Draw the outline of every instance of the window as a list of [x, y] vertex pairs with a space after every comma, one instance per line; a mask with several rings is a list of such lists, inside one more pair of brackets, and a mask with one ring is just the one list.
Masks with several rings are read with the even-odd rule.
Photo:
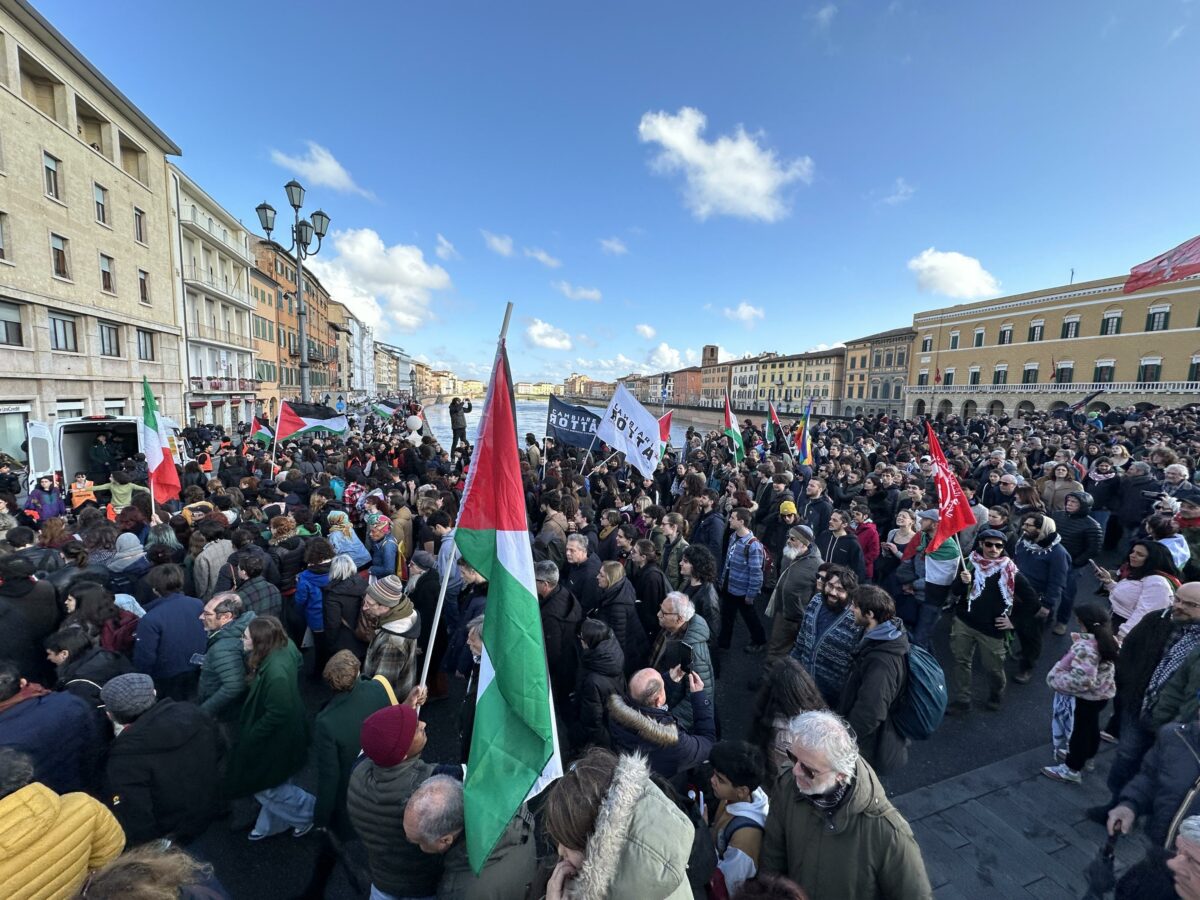
[[113, 258], [101, 253], [100, 258], [101, 288], [103, 292], [110, 293], [115, 293], [115, 287], [114, 262]]
[[1007, 385], [1007, 367], [998, 367], [994, 369], [992, 383], [994, 385]]
[[1036, 365], [1027, 367], [1022, 371], [1022, 384], [1038, 384], [1038, 369]]
[[1060, 335], [1060, 339], [1076, 339], [1079, 335], [1079, 326], [1080, 320], [1078, 316], [1070, 316], [1063, 319]]
[[52, 234], [51, 239], [53, 273], [57, 278], [70, 279], [69, 252], [69, 240], [61, 236]]
[[76, 317], [66, 314], [50, 312], [49, 319], [51, 346], [53, 350], [69, 352], [78, 352], [76, 325]]
[[137, 335], [137, 350], [139, 360], [148, 361], [152, 361], [155, 359], [154, 348], [154, 333], [149, 331], [138, 329], [136, 333]]
[[984, 346], [985, 336], [985, 328], [978, 328], [974, 330], [973, 347], [979, 348]]
[[1094, 367], [1093, 382], [1100, 383], [1111, 383], [1114, 381], [1115, 369], [1115, 360], [1108, 359], [1097, 360]]
[[1044, 331], [1044, 322], [1040, 320], [1036, 320], [1030, 324], [1028, 332], [1028, 342], [1039, 342], [1043, 339]]
[[8, 234], [9, 230], [8, 223], [8, 217], [6, 213], [0, 212], [0, 260], [9, 260], [10, 256]]
[[[880, 368], [882, 364], [882, 356], [880, 351], [875, 351], [873, 358], [873, 366], [876, 368]], [[889, 358], [890, 360], [890, 353]]]
[[1138, 383], [1158, 383], [1161, 379], [1161, 358], [1143, 358], [1139, 365], [1137, 379]]
[[1169, 317], [1170, 311], [1169, 307], [1162, 307], [1158, 308], [1151, 308], [1147, 315], [1145, 329], [1148, 332], [1167, 330], [1169, 325]]
[[126, 173], [144, 184], [148, 183], [148, 172], [147, 155], [144, 150], [121, 132], [118, 139], [118, 147], [120, 166]]
[[1013, 327], [1010, 325], [1001, 326], [999, 333], [998, 345], [1010, 345], [1013, 340]]
[[960, 332], [956, 331], [952, 331], [950, 334], [950, 339], [949, 350], [957, 350], [959, 347]]
[[878, 399], [878, 392], [879, 386], [876, 384], [871, 384], [870, 397], [873, 401], [874, 400]]
[[857, 358], [852, 356], [850, 358], [850, 362], [849, 369], [856, 369]]
[[149, 278], [150, 279], [149, 273], [144, 270], [138, 270], [139, 292], [139, 299], [141, 303], [149, 305], [151, 302]]
[[954, 382], [955, 371], [953, 368], [949, 368], [944, 372], [943, 382], [943, 386], [952, 386]]
[[980, 385], [980, 370], [977, 368], [972, 368], [969, 372], [969, 385]]
[[1187, 380], [1190, 382], [1195, 382], [1200, 381], [1200, 353], [1192, 357], [1188, 372], [1188, 376]]
[[1069, 384], [1073, 383], [1073, 363], [1059, 363], [1056, 367], [1054, 374], [1054, 379], [1056, 384]]
[[898, 366], [904, 366], [906, 363], [906, 352], [902, 350], [897, 353], [896, 364]]
[[133, 211], [134, 231], [134, 237], [137, 242], [143, 244], [147, 244], [146, 235], [146, 215], [144, 211], [135, 207]]
[[927, 386], [929, 382], [928, 370], [924, 370], [918, 374], [918, 380], [917, 382], [918, 386]]
[[107, 214], [107, 209], [108, 191], [102, 186], [98, 184], [94, 184], [94, 193], [95, 215], [96, 221], [103, 225], [109, 225]]
[[1122, 311], [1105, 312], [1102, 322], [1100, 333], [1102, 335], [1117, 335], [1121, 333]]
[[0, 302], [0, 343], [15, 346], [23, 346], [21, 312], [20, 307], [15, 304]]
[[61, 201], [60, 169], [61, 161], [50, 154], [43, 152], [44, 172], [44, 189], [47, 196]]
[[118, 324], [103, 322], [99, 322], [100, 356], [120, 357], [120, 333]]
[[921, 348], [921, 352], [931, 352], [933, 340], [931, 335], [927, 335], [922, 338]]

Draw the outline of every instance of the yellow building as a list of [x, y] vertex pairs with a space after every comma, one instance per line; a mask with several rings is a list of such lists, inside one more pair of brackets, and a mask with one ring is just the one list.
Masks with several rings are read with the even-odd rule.
[[722, 406], [730, 389], [732, 367], [730, 363], [720, 363], [719, 358], [719, 348], [715, 345], [705, 345], [702, 350], [701, 371], [701, 406]]
[[764, 409], [768, 400], [775, 405], [779, 413], [803, 413], [810, 397], [813, 401], [812, 412], [818, 415], [839, 415], [846, 365], [846, 348], [837, 348], [764, 358], [758, 363], [758, 398]]
[[911, 352], [916, 332], [908, 326], [846, 342], [845, 392], [841, 413], [847, 416], [885, 414], [900, 417], [904, 408], [904, 389], [907, 382]]
[[252, 331], [255, 342], [256, 415], [267, 416], [272, 422], [278, 416], [280, 397], [281, 350], [278, 330], [277, 308], [282, 305], [283, 287], [269, 275], [256, 267], [250, 270], [250, 293], [255, 305], [252, 315]]
[[1123, 295], [1123, 276], [916, 313], [916, 344], [910, 365], [906, 401], [906, 414], [1005, 415], [1063, 408], [1097, 390], [1105, 391], [1088, 408], [1103, 410], [1142, 403], [1170, 406], [1195, 401], [1200, 390], [1200, 279], [1192, 278]]

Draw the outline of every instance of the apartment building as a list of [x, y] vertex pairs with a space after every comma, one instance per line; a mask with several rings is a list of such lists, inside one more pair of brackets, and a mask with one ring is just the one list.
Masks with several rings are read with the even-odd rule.
[[730, 388], [731, 368], [730, 363], [719, 363], [719, 348], [715, 345], [705, 345], [702, 350], [701, 367], [702, 372], [701, 383], [701, 404], [708, 406], [723, 405], [726, 395]]
[[811, 398], [813, 413], [819, 415], [840, 415], [846, 364], [846, 347], [775, 356], [759, 363], [759, 406], [765, 410], [768, 401], [774, 404], [778, 413], [803, 414]]
[[885, 414], [893, 416], [901, 416], [904, 408], [904, 390], [908, 380], [908, 369], [916, 331], [906, 326], [846, 342], [846, 364], [842, 414], [847, 416]]
[[255, 305], [252, 315], [252, 329], [255, 345], [255, 403], [256, 415], [266, 416], [273, 421], [278, 415], [280, 398], [281, 344], [278, 335], [277, 308], [283, 304], [283, 288], [275, 279], [255, 266], [250, 269], [250, 293]]
[[749, 357], [733, 361], [730, 370], [730, 387], [732, 406], [739, 409], [757, 409], [759, 396], [759, 378], [760, 362], [776, 357], [776, 353], [764, 353], [759, 356]]
[[7, 354], [0, 370], [0, 450], [22, 461], [26, 421], [104, 414], [137, 414], [141, 411], [142, 377], [148, 378], [164, 414], [182, 420], [184, 411], [180, 371], [183, 346], [173, 300], [166, 156], [180, 154], [180, 148], [25, 0], [10, 0], [0, 7], [0, 342]]

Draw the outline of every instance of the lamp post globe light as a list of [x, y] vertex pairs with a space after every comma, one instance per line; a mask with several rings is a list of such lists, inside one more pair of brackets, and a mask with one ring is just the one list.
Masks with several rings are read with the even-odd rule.
[[[309, 351], [307, 339], [307, 308], [304, 298], [304, 283], [303, 264], [304, 260], [318, 253], [323, 239], [328, 232], [330, 217], [320, 209], [313, 212], [310, 219], [302, 219], [300, 213], [305, 197], [305, 190], [301, 184], [293, 179], [284, 186], [286, 196], [294, 211], [294, 223], [292, 227], [292, 244], [286, 252], [294, 255], [297, 262], [296, 293], [298, 322], [300, 362], [300, 402], [310, 402], [310, 390]], [[255, 208], [260, 223], [269, 241], [275, 226], [276, 210], [266, 201]], [[313, 247], [314, 235], [317, 243]]]

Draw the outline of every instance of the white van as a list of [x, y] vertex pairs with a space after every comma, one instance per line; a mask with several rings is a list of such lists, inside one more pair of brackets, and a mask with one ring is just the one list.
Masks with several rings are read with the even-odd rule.
[[[143, 451], [140, 441], [140, 417], [126, 416], [95, 415], [76, 418], [61, 419], [51, 424], [33, 421], [27, 423], [28, 490], [32, 490], [39, 478], [47, 476], [56, 477], [61, 487], [73, 480], [76, 472], [90, 470], [89, 453], [97, 435], [120, 436], [130, 455]], [[174, 459], [181, 465], [191, 460], [186, 448], [186, 443], [180, 436], [180, 427], [175, 421], [160, 415], [160, 421], [164, 424]]]

